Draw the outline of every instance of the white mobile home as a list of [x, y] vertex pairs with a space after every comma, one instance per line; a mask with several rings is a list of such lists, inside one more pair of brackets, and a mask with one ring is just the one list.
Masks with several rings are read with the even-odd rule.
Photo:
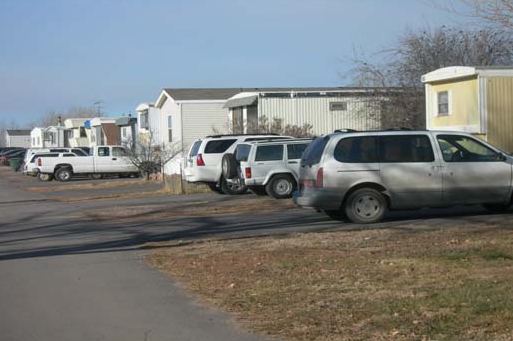
[[85, 124], [88, 119], [80, 118], [73, 118], [64, 120], [64, 126], [66, 127], [67, 139], [69, 143], [69, 146], [74, 148], [81, 147], [89, 147], [89, 142], [91, 133], [90, 129], [86, 129]]
[[37, 127], [32, 130], [30, 134], [31, 148], [52, 148], [69, 147], [69, 145], [67, 130], [64, 126], [50, 126], [45, 128]]
[[6, 147], [10, 147], [29, 148], [31, 143], [30, 136], [30, 130], [11, 129], [7, 129], [5, 133], [5, 145]]
[[105, 118], [97, 117], [92, 119], [85, 122], [85, 127], [90, 129], [90, 139], [89, 144], [90, 146], [109, 145], [119, 145], [119, 129], [116, 123], [116, 118]]

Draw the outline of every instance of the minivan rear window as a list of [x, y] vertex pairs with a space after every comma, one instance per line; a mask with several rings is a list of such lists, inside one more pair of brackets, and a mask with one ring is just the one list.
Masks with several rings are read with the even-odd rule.
[[193, 157], [197, 155], [201, 145], [202, 141], [196, 141], [193, 145], [190, 151], [189, 156], [189, 157]]
[[238, 140], [234, 139], [225, 139], [223, 140], [217, 140], [209, 141], [205, 147], [204, 153], [208, 154], [217, 153], [223, 153]]
[[306, 149], [303, 154], [303, 157], [301, 161], [303, 164], [310, 165], [318, 164], [320, 161], [325, 148], [330, 138], [328, 135], [323, 137], [318, 137], [313, 140]]

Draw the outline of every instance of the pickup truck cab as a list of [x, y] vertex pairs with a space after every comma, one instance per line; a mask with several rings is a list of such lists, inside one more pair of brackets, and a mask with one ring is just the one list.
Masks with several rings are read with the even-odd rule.
[[381, 220], [387, 210], [414, 209], [426, 207], [443, 207], [481, 204], [489, 210], [498, 211], [509, 209], [512, 203], [513, 158], [499, 149], [467, 133], [443, 131], [377, 131], [364, 132], [336, 133], [316, 138], [303, 153], [300, 166], [299, 191], [295, 193], [295, 200], [298, 205], [323, 211], [329, 216], [336, 219], [348, 219], [357, 223], [373, 223]]
[[123, 146], [97, 146], [90, 149], [90, 156], [80, 157], [72, 153], [63, 153], [56, 157], [39, 157], [36, 162], [39, 174], [52, 174], [56, 180], [65, 182], [70, 180], [75, 175], [88, 175], [98, 178], [107, 174], [116, 174], [122, 177], [140, 174], [138, 168], [130, 161], [128, 152]]

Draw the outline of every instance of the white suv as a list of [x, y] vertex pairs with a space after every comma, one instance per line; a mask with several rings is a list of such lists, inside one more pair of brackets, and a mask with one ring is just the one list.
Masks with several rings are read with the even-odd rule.
[[221, 193], [232, 194], [241, 194], [246, 192], [247, 188], [240, 179], [232, 179], [227, 181], [222, 175], [222, 157], [227, 153], [233, 153], [236, 147], [239, 143], [274, 139], [290, 139], [290, 137], [271, 134], [261, 134], [259, 135], [221, 135], [207, 136], [206, 138], [195, 141], [192, 145], [185, 161], [185, 167], [184, 171], [186, 180], [193, 183], [205, 183], [214, 191]]
[[[239, 144], [236, 149], [234, 157], [236, 163], [232, 162], [232, 165], [240, 162], [240, 177], [243, 179], [246, 186], [257, 195], [262, 195], [267, 194], [275, 199], [289, 198], [297, 187], [299, 175], [300, 162], [303, 152], [313, 139], [307, 138], [303, 139], [294, 139], [277, 141], [255, 142], [247, 144]], [[227, 168], [223, 163], [223, 170]]]

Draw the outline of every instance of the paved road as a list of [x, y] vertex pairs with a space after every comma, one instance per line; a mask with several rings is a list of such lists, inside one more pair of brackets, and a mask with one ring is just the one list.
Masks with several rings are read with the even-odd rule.
[[55, 202], [47, 195], [28, 192], [21, 189], [27, 183], [17, 175], [0, 170], [0, 282], [0, 332], [2, 341], [55, 340], [222, 340], [263, 340], [263, 338], [239, 331], [228, 315], [197, 305], [167, 277], [144, 264], [141, 260], [145, 251], [140, 247], [144, 242], [175, 239], [200, 238], [208, 236], [231, 237], [299, 231], [346, 230], [391, 227], [402, 225], [450, 226], [471, 221], [509, 220], [509, 215], [487, 215], [482, 209], [474, 207], [446, 210], [429, 210], [418, 212], [404, 212], [391, 214], [385, 223], [366, 227], [334, 222], [315, 212], [304, 210], [293, 210], [249, 216], [210, 216], [190, 218], [177, 218], [170, 221], [134, 221], [130, 222], [94, 221], [82, 213], [86, 210], [117, 205], [125, 206], [147, 204], [187, 205], [208, 200], [241, 200], [245, 199], [209, 194], [182, 196], [166, 196], [145, 198], [71, 203]]

